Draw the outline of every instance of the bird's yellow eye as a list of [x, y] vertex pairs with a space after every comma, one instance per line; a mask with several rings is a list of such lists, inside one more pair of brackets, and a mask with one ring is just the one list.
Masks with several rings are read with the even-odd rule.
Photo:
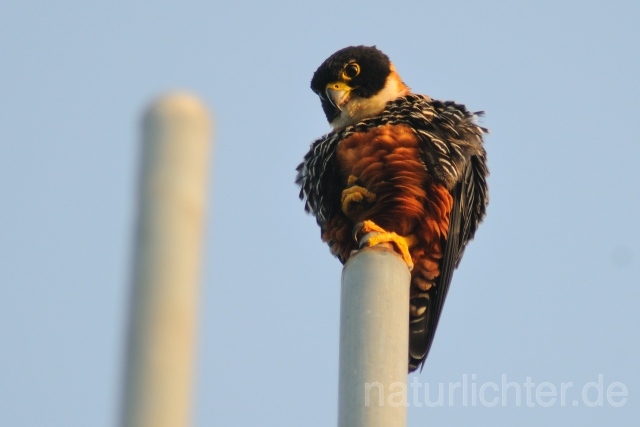
[[351, 63], [346, 66], [342, 73], [343, 78], [348, 80], [353, 78], [360, 74], [360, 67], [357, 63], [353, 62], [355, 63]]

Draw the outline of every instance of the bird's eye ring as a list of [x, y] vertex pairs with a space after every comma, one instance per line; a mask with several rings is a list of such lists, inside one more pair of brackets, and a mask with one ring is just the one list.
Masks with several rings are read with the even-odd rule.
[[353, 78], [359, 75], [360, 71], [360, 67], [357, 63], [353, 62], [346, 66], [342, 73], [343, 78], [348, 80]]

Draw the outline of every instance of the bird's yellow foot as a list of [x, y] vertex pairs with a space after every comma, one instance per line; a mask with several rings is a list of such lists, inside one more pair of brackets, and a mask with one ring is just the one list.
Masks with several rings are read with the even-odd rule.
[[360, 247], [369, 247], [384, 243], [392, 244], [396, 251], [400, 254], [410, 270], [413, 268], [413, 262], [408, 248], [415, 243], [415, 237], [411, 236], [403, 237], [394, 232], [390, 232], [385, 230], [370, 220], [363, 221], [363, 223], [356, 225], [355, 235]]
[[349, 217], [351, 217], [357, 213], [358, 208], [362, 202], [372, 203], [376, 199], [376, 195], [365, 188], [358, 185], [356, 185], [357, 177], [350, 175], [347, 183], [348, 187], [342, 192], [341, 200], [343, 213]]

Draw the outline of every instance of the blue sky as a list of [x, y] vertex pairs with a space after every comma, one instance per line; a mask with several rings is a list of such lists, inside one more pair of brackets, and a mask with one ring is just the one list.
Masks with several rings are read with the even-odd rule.
[[[4, 426], [112, 426], [117, 420], [139, 155], [138, 137], [140, 112], [151, 99], [167, 90], [182, 88], [198, 93], [215, 113], [216, 137], [202, 293], [194, 425], [326, 426], [336, 423], [340, 262], [331, 257], [312, 218], [304, 214], [293, 181], [295, 168], [313, 140], [329, 130], [318, 101], [308, 87], [313, 71], [331, 53], [350, 44], [375, 44], [389, 55], [407, 84], [419, 93], [457, 101], [487, 113], [482, 123], [493, 131], [486, 141], [490, 171], [490, 211], [454, 277], [434, 346], [423, 372], [408, 379], [435, 391], [464, 380], [485, 388], [487, 400], [502, 393], [502, 379], [519, 384], [523, 394], [520, 404], [510, 394], [496, 406], [464, 404], [458, 390], [440, 406], [426, 407], [424, 398], [411, 396], [408, 425], [634, 425], [640, 416], [639, 326], [640, 276], [640, 170], [640, 103], [640, 3], [629, 1], [448, 2], [226, 2], [64, 2], [40, 4], [7, 1], [0, 16], [0, 322], [0, 412]], [[614, 383], [623, 384], [628, 393], [624, 405], [596, 404], [600, 378], [603, 392]], [[567, 398], [545, 407], [550, 395], [528, 405], [524, 393], [543, 384], [541, 392], [566, 386]]]

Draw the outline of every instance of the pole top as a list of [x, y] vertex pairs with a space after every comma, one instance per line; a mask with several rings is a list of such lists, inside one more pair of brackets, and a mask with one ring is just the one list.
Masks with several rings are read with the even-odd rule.
[[150, 103], [145, 111], [143, 121], [146, 124], [166, 123], [170, 126], [194, 126], [200, 128], [206, 132], [210, 131], [212, 125], [208, 109], [203, 101], [197, 96], [186, 91], [172, 91], [161, 95]]

